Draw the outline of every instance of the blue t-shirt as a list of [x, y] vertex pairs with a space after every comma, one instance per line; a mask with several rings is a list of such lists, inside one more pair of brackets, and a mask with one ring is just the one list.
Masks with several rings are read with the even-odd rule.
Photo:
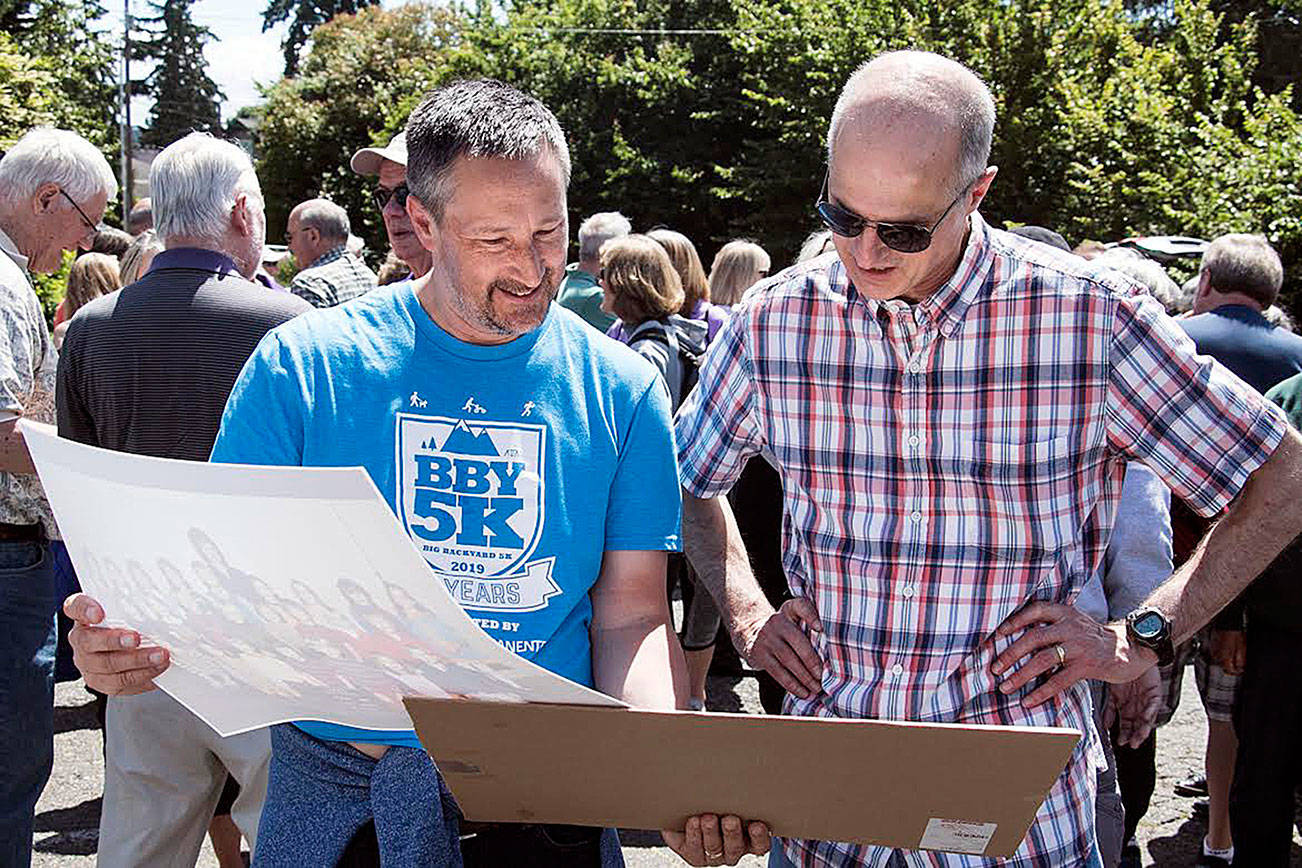
[[[380, 288], [341, 307], [310, 312], [268, 333], [244, 368], [227, 404], [211, 460], [230, 463], [364, 467], [446, 589], [493, 638], [536, 664], [592, 687], [589, 591], [597, 579], [605, 550], [678, 551], [680, 504], [669, 401], [654, 369], [636, 353], [596, 332], [572, 313], [554, 305], [540, 327], [504, 345], [467, 345], [441, 329], [422, 308], [410, 282]], [[413, 733], [383, 733], [315, 722], [300, 722], [306, 732], [323, 739], [420, 746]]]

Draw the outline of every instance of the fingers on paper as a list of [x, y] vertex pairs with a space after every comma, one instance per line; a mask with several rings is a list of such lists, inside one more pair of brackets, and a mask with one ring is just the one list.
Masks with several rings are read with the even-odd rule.
[[689, 817], [682, 832], [671, 830], [662, 830], [662, 836], [669, 847], [691, 865], [700, 866], [706, 864], [701, 833], [701, 823], [699, 817]]
[[699, 824], [703, 853], [706, 865], [722, 865], [726, 854], [723, 831], [721, 827], [720, 818], [714, 815], [707, 814], [699, 816]]
[[74, 650], [84, 653], [97, 653], [112, 652], [139, 647], [141, 641], [139, 633], [130, 629], [87, 626], [76, 624], [69, 635], [69, 640]]
[[103, 620], [104, 613], [102, 608], [95, 599], [84, 593], [78, 592], [67, 597], [63, 604], [64, 614], [72, 620], [81, 624], [92, 625], [96, 624]]

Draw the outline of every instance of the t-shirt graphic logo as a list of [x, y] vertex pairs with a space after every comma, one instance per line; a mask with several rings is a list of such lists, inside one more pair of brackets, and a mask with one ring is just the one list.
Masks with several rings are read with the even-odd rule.
[[555, 558], [529, 561], [538, 544], [545, 521], [544, 426], [398, 414], [397, 421], [398, 482], [403, 525], [454, 598], [467, 609], [527, 612], [545, 608], [549, 599], [561, 592], [551, 576]]

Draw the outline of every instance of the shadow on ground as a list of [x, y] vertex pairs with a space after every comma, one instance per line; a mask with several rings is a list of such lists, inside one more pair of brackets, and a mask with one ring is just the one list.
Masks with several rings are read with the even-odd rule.
[[90, 855], [96, 853], [98, 840], [98, 828], [102, 799], [96, 798], [81, 803], [72, 807], [42, 812], [35, 816], [35, 831], [38, 835], [49, 832], [55, 833], [35, 841], [34, 849], [38, 852], [66, 855]]
[[[1191, 817], [1183, 822], [1175, 833], [1161, 837], [1151, 837], [1145, 846], [1154, 866], [1193, 866], [1201, 854], [1201, 845], [1206, 832], [1206, 823], [1202, 820]], [[1291, 868], [1302, 868], [1302, 848], [1294, 843], [1291, 851], [1290, 864]], [[1294, 823], [1302, 831], [1302, 813]]]
[[74, 731], [99, 729], [100, 725], [96, 712], [94, 701], [83, 704], [72, 706], [56, 706], [54, 710], [54, 734], [60, 734]]

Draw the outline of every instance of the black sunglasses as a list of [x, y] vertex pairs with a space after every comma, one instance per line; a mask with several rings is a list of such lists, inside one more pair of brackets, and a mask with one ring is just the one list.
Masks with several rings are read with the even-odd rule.
[[378, 210], [383, 211], [391, 199], [395, 199], [399, 208], [405, 208], [410, 191], [405, 182], [392, 189], [381, 187], [375, 189], [372, 194], [372, 199]]
[[833, 233], [845, 237], [858, 237], [867, 227], [873, 227], [879, 240], [888, 248], [905, 253], [915, 253], [925, 251], [931, 244], [932, 234], [967, 191], [961, 191], [932, 225], [870, 221], [845, 208], [831, 202], [828, 197], [828, 177], [826, 173], [815, 209], [821, 220]]
[[88, 232], [94, 232], [98, 231], [98, 227], [78, 205], [67, 192], [60, 187], [59, 191], [63, 196], [73, 207], [77, 212], [83, 221]]

